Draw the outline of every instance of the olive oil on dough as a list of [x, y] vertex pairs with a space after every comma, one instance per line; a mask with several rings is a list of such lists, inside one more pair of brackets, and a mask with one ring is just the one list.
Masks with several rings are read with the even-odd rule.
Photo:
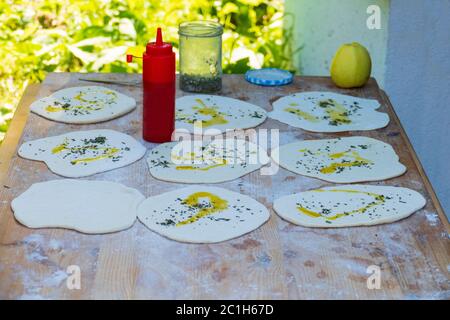
[[142, 158], [146, 151], [145, 147], [138, 142], [133, 137], [113, 130], [102, 129], [100, 130], [77, 131], [57, 136], [49, 137], [32, 141], [24, 142], [19, 149], [18, 153], [21, 157], [32, 160], [44, 161], [52, 172], [65, 177], [75, 178], [88, 176], [98, 173], [107, 171], [128, 165]]
[[138, 219], [151, 230], [176, 241], [195, 243], [212, 243], [221, 242], [241, 236], [258, 228], [268, 220], [270, 215], [267, 209], [264, 205], [249, 197], [223, 188], [204, 186], [191, 186], [151, 197], [142, 202], [138, 209]]
[[111, 89], [99, 86], [85, 86], [83, 87], [73, 87], [62, 89], [53, 93], [52, 95], [37, 100], [31, 104], [30, 109], [33, 112], [48, 119], [59, 122], [75, 124], [87, 124], [105, 121], [113, 119], [123, 115], [133, 110], [136, 106], [136, 102], [134, 98], [129, 97]]
[[[188, 95], [176, 99], [176, 129], [188, 130], [192, 134], [195, 129], [199, 129], [201, 124], [204, 135], [214, 135], [223, 133], [227, 130], [243, 129], [252, 128], [257, 126], [265, 121], [267, 117], [266, 111], [260, 107], [240, 100], [221, 96], [211, 95]], [[210, 134], [206, 131], [209, 129], [215, 129], [216, 132]]]
[[320, 227], [325, 228], [373, 225], [393, 222], [407, 217], [427, 204], [425, 198], [417, 192], [407, 188], [387, 186], [361, 185], [343, 185], [312, 190], [281, 197], [275, 200], [273, 207], [278, 215], [292, 223], [308, 227]]
[[[200, 144], [195, 144], [188, 140], [179, 142], [174, 142], [161, 144], [149, 151], [147, 161], [151, 175], [158, 179], [171, 182], [194, 183], [217, 183], [234, 180], [251, 172], [257, 170], [270, 161], [265, 150], [251, 142], [242, 140], [223, 139], [225, 140], [213, 140], [212, 142], [203, 140]], [[181, 150], [180, 155], [175, 151]], [[174, 163], [175, 159], [179, 163]]]
[[279, 99], [273, 103], [273, 111], [269, 113], [269, 117], [295, 127], [314, 132], [338, 132], [360, 130], [372, 130], [385, 127], [389, 122], [389, 115], [376, 111], [380, 106], [377, 100], [369, 99], [365, 99], [329, 92], [300, 92]]
[[392, 147], [388, 144], [373, 138], [358, 136], [353, 137], [346, 137], [334, 139], [310, 140], [299, 141], [280, 146], [271, 152], [272, 159], [286, 169], [295, 173], [328, 181], [338, 183], [350, 183], [368, 181], [373, 181], [389, 179], [401, 175], [406, 171], [406, 167], [399, 162], [399, 158]]

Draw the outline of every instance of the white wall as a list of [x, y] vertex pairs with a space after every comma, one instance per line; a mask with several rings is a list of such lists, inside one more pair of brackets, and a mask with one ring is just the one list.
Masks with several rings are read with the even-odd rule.
[[392, 0], [390, 8], [388, 47], [387, 51], [385, 85], [386, 90], [415, 149], [448, 216], [450, 216], [450, 90], [450, 0]]
[[[384, 82], [384, 69], [386, 53], [386, 46], [388, 27], [388, 16], [389, 0], [285, 0], [285, 11], [295, 14], [295, 33], [296, 45], [302, 45], [304, 49], [294, 58], [301, 74], [310, 75], [329, 75], [329, 66], [334, 53], [342, 44], [356, 41], [367, 47], [371, 55], [373, 66], [373, 75], [381, 86]], [[377, 4], [381, 10], [381, 30], [368, 30], [366, 21], [369, 16], [366, 12], [368, 5]], [[288, 17], [285, 24], [290, 23], [290, 18]]]

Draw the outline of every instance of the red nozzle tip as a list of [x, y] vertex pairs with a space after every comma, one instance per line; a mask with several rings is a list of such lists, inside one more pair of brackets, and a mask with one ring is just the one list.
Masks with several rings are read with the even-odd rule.
[[133, 58], [133, 56], [129, 54], [127, 54], [126, 57], [126, 59], [128, 63], [132, 62]]
[[160, 27], [157, 28], [156, 44], [158, 45], [162, 45], [163, 43], [162, 32]]

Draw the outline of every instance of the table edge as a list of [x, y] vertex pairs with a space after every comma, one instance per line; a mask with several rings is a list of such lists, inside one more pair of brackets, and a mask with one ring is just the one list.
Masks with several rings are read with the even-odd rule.
[[33, 102], [41, 87], [41, 84], [29, 84], [24, 91], [15, 111], [3, 141], [0, 146], [0, 186], [2, 186], [8, 174], [12, 158], [15, 154], [26, 124], [29, 113], [29, 105]]

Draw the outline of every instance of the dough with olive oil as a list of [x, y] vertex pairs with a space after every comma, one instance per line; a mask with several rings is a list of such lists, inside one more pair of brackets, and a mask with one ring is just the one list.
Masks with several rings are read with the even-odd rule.
[[389, 122], [389, 118], [388, 114], [376, 111], [380, 106], [379, 101], [372, 99], [366, 99], [329, 92], [301, 92], [280, 98], [273, 103], [273, 111], [269, 113], [269, 117], [295, 127], [314, 132], [338, 132], [360, 130], [372, 130], [385, 127]]
[[[247, 102], [232, 98], [214, 95], [187, 95], [176, 99], [176, 130], [181, 129], [193, 133], [197, 130], [202, 130], [197, 134], [210, 135], [216, 135], [231, 130], [244, 129], [256, 127], [265, 121], [267, 117], [266, 111], [260, 107]], [[208, 129], [215, 129], [214, 133]]]
[[147, 161], [151, 175], [158, 179], [171, 182], [194, 183], [217, 183], [234, 180], [258, 169], [267, 164], [270, 160], [266, 152], [259, 146], [251, 142], [240, 139], [236, 140], [232, 139], [219, 139], [219, 140], [195, 142], [191, 140], [161, 144], [149, 151]]
[[148, 198], [138, 207], [138, 219], [151, 230], [176, 241], [194, 243], [212, 243], [221, 242], [241, 236], [258, 228], [268, 220], [270, 215], [266, 207], [260, 203], [248, 196], [221, 188], [206, 186], [191, 186]]
[[425, 206], [426, 200], [421, 194], [413, 190], [401, 187], [366, 185], [343, 185], [312, 190], [284, 196], [275, 200], [273, 207], [276, 213], [284, 219], [295, 224], [307, 227], [319, 227], [324, 228], [365, 226], [389, 223], [405, 218]]
[[61, 228], [72, 229], [83, 233], [94, 234], [100, 234], [114, 232], [126, 229], [132, 226], [136, 219], [138, 205], [145, 199], [143, 195], [135, 189], [127, 187], [121, 184], [107, 181], [98, 181], [63, 179], [36, 183], [12, 201], [11, 205], [15, 218], [24, 225], [30, 228]]
[[128, 135], [112, 130], [100, 129], [101, 130], [78, 131], [67, 133], [62, 135], [44, 138], [23, 143], [19, 149], [18, 154], [23, 158], [40, 161], [44, 161], [52, 172], [65, 177], [74, 178], [83, 177], [110, 170], [126, 166], [142, 158], [146, 152], [146, 148], [132, 137]]
[[82, 87], [72, 87], [59, 90], [47, 97], [42, 98], [32, 103], [30, 107], [31, 111], [41, 116], [54, 121], [75, 124], [87, 124], [105, 121], [119, 117], [135, 109], [136, 105], [136, 100], [118, 92], [102, 86], [84, 86]]
[[399, 162], [399, 158], [392, 147], [392, 146], [376, 139], [361, 136], [347, 137], [333, 139], [311, 140], [299, 141], [281, 146], [271, 151], [271, 157], [284, 168], [295, 173], [336, 183], [348, 183], [383, 180], [395, 177], [401, 175], [406, 171], [406, 167]]

